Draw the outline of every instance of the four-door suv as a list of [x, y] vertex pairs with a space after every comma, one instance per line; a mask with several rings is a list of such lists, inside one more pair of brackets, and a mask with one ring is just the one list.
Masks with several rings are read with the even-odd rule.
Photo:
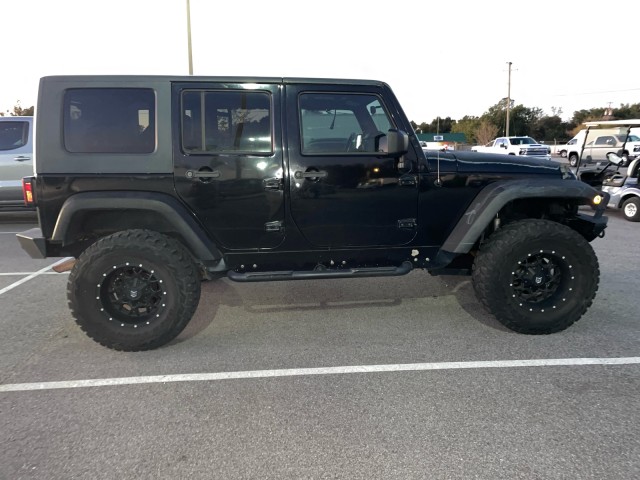
[[27, 116], [12, 116], [10, 117], [0, 117], [0, 211], [11, 210], [25, 210], [25, 202], [23, 198], [22, 178], [33, 174], [33, 117]]
[[224, 275], [238, 282], [395, 276], [426, 268], [431, 274], [456, 273], [471, 275], [478, 298], [497, 319], [512, 330], [530, 334], [546, 334], [566, 329], [583, 315], [594, 299], [599, 281], [598, 261], [589, 242], [605, 233], [607, 196], [577, 179], [567, 166], [537, 158], [459, 152], [423, 151], [407, 117], [387, 83], [369, 80], [237, 77], [68, 76], [42, 78], [38, 97], [35, 177], [24, 179], [25, 198], [38, 208], [39, 228], [17, 235], [22, 247], [34, 257], [75, 256], [67, 291], [70, 308], [79, 326], [98, 343], [119, 350], [146, 350], [168, 343], [182, 331], [198, 306], [200, 282]]

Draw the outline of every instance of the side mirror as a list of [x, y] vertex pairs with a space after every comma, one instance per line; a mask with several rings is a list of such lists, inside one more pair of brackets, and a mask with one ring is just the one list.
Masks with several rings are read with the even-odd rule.
[[380, 135], [377, 139], [377, 146], [376, 151], [379, 153], [385, 154], [389, 156], [396, 157], [403, 155], [408, 151], [409, 141], [409, 137], [407, 133], [401, 130], [391, 129], [384, 135]]
[[613, 164], [615, 165], [619, 165], [623, 163], [623, 158], [616, 154], [617, 153], [609, 152], [606, 156], [608, 161]]
[[500, 147], [506, 149], [507, 149], [507, 145], [505, 144], [501, 144]]

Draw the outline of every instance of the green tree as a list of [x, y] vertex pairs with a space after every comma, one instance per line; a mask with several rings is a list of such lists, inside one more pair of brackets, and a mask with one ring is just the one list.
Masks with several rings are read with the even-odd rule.
[[640, 102], [635, 104], [621, 104], [619, 108], [613, 108], [613, 117], [620, 120], [631, 119], [635, 119], [640, 118]]
[[[13, 108], [13, 110], [7, 110], [8, 116], [34, 116], [34, 106], [26, 108], [22, 108], [18, 100], [16, 104]], [[0, 116], [5, 116], [5, 112], [0, 112]]]
[[557, 115], [553, 115], [551, 116], [543, 116], [536, 121], [531, 130], [531, 136], [540, 141], [563, 143], [569, 140], [573, 136], [572, 131], [575, 126], [572, 122], [563, 122], [561, 118]]
[[451, 133], [464, 133], [467, 143], [471, 144], [478, 143], [476, 137], [476, 132], [480, 125], [480, 118], [473, 116], [465, 116], [460, 120], [459, 120], [452, 125]]

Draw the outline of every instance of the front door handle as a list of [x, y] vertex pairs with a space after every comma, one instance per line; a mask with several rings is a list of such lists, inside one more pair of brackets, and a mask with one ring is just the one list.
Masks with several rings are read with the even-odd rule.
[[399, 181], [398, 181], [400, 186], [416, 186], [417, 184], [417, 179], [415, 175], [404, 175], [400, 177], [399, 176]]
[[186, 177], [190, 179], [197, 178], [205, 179], [216, 178], [220, 178], [220, 171], [207, 171], [209, 170], [196, 171], [188, 170], [185, 174]]
[[313, 179], [324, 178], [328, 176], [328, 173], [325, 171], [306, 171], [304, 172], [300, 171], [296, 171], [293, 176], [297, 179]]
[[18, 156], [13, 158], [14, 161], [22, 162], [30, 160], [31, 158], [27, 156]]

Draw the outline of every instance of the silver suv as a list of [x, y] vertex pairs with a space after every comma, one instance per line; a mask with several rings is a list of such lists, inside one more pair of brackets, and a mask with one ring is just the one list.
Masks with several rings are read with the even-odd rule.
[[16, 116], [12, 117], [0, 117], [0, 210], [16, 210], [25, 208], [22, 189], [22, 178], [33, 174], [33, 117], [27, 116]]

